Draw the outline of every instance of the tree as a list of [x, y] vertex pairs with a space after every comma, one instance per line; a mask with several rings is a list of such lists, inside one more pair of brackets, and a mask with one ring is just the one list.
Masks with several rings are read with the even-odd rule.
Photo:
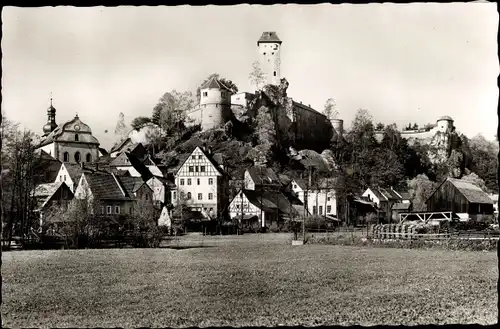
[[413, 206], [414, 211], [426, 211], [427, 209], [426, 200], [431, 196], [438, 184], [430, 180], [426, 175], [422, 174], [408, 181], [408, 186], [410, 195], [412, 200]]
[[132, 128], [136, 130], [140, 130], [145, 125], [152, 122], [151, 118], [142, 116], [138, 117], [135, 117], [137, 118], [133, 119], [131, 124]]
[[259, 158], [265, 158], [268, 162], [272, 157], [272, 153], [271, 153], [273, 145], [277, 145], [276, 132], [274, 121], [271, 115], [270, 110], [266, 107], [262, 106], [258, 111], [256, 119], [255, 135], [257, 138], [258, 144], [255, 149], [257, 152]]
[[191, 91], [182, 93], [173, 90], [164, 94], [159, 101], [155, 108], [160, 114], [160, 126], [167, 135], [174, 134], [178, 134], [182, 132], [184, 123], [187, 117], [187, 112], [193, 108], [194, 102]]
[[333, 98], [329, 98], [326, 102], [325, 104], [323, 113], [329, 120], [337, 118], [338, 114], [339, 114], [337, 110], [336, 109], [336, 103], [334, 99]]
[[115, 135], [119, 136], [120, 137], [124, 137], [127, 135], [128, 131], [125, 121], [124, 115], [121, 111], [119, 114], [119, 118], [115, 129]]
[[218, 73], [213, 73], [207, 77], [197, 88], [196, 92], [196, 96], [198, 103], [199, 103], [201, 96], [201, 87], [207, 82], [211, 79], [214, 78], [218, 79], [222, 84], [230, 90], [232, 94], [234, 94], [238, 92], [238, 87], [230, 80], [223, 78], [222, 79]]
[[157, 222], [160, 215], [160, 211], [154, 205], [152, 200], [147, 201], [145, 200], [137, 200], [134, 206], [133, 213], [129, 220], [140, 240], [141, 245], [145, 247], [158, 247], [161, 241], [162, 233], [158, 227]]
[[249, 79], [251, 83], [251, 85], [256, 87], [257, 91], [261, 89], [265, 83], [265, 75], [258, 61], [255, 61], [252, 65], [252, 70], [249, 75]]
[[384, 130], [385, 127], [383, 123], [379, 122], [379, 124], [378, 122], [375, 129], [376, 131], [380, 131]]

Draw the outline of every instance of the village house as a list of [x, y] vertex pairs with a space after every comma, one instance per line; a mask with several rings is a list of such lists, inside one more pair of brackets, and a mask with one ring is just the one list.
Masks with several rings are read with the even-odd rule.
[[331, 219], [337, 219], [337, 203], [335, 195], [334, 185], [335, 181], [331, 178], [323, 178], [318, 180], [313, 184], [308, 185], [308, 181], [303, 179], [293, 179], [290, 184], [291, 190], [300, 200], [306, 207], [307, 205], [308, 214], [314, 215], [325, 216]]
[[279, 178], [276, 174], [272, 169], [262, 165], [256, 165], [247, 169], [244, 174], [244, 189], [258, 191], [262, 190], [267, 191], [279, 191], [282, 186]]
[[43, 221], [45, 213], [54, 207], [59, 208], [67, 208], [68, 204], [73, 198], [73, 193], [67, 185], [63, 182], [57, 181], [58, 182], [40, 184], [36, 186], [32, 194], [35, 200], [36, 204], [35, 213], [39, 215], [40, 221], [40, 225], [43, 225]]
[[493, 200], [478, 186], [471, 182], [458, 179], [448, 178], [439, 185], [426, 202], [428, 212], [452, 212], [456, 214], [461, 218], [468, 218], [475, 221], [489, 222], [493, 221], [494, 213]]
[[362, 197], [375, 204], [378, 212], [378, 218], [389, 223], [396, 221], [399, 221], [399, 214], [410, 211], [411, 209], [411, 202], [409, 193], [401, 190], [396, 190], [392, 187], [387, 188], [377, 187], [368, 187], [362, 195]]
[[229, 190], [229, 177], [224, 171], [223, 165], [215, 160], [211, 151], [197, 147], [180, 166], [175, 174], [175, 183], [176, 189], [172, 191], [172, 204], [175, 206], [182, 204], [192, 211], [201, 212], [213, 218], [227, 215], [227, 208], [229, 204], [228, 196]]
[[75, 199], [86, 200], [92, 203], [94, 213], [109, 215], [132, 215], [136, 206], [138, 201], [143, 201], [152, 202], [153, 198], [153, 190], [139, 177], [118, 176], [113, 173], [101, 172], [84, 172], [81, 177], [75, 192]]
[[73, 193], [76, 188], [82, 174], [83, 174], [83, 170], [82, 165], [73, 163], [62, 163], [62, 164], [56, 177], [56, 181], [65, 182], [68, 186]]

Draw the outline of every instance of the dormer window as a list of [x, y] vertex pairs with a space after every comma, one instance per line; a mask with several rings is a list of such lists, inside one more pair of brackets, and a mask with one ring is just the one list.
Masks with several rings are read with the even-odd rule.
[[77, 134], [75, 134], [75, 141], [79, 141], [79, 135]]

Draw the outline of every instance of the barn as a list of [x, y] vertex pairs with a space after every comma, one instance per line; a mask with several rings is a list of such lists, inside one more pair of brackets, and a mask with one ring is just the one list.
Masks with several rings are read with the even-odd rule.
[[450, 211], [459, 214], [468, 214], [468, 218], [472, 220], [488, 222], [493, 220], [494, 209], [493, 208], [493, 202], [489, 196], [478, 186], [470, 182], [458, 179], [448, 178], [436, 189], [426, 202], [428, 212], [439, 212]]

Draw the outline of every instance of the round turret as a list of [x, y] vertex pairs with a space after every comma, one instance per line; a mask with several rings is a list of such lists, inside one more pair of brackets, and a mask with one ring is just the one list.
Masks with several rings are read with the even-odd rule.
[[342, 136], [343, 134], [343, 120], [341, 119], [330, 119], [331, 124], [333, 128], [333, 129], [338, 136]]
[[437, 125], [438, 131], [445, 133], [453, 130], [453, 124], [454, 120], [451, 117], [447, 116], [443, 116], [437, 120]]

